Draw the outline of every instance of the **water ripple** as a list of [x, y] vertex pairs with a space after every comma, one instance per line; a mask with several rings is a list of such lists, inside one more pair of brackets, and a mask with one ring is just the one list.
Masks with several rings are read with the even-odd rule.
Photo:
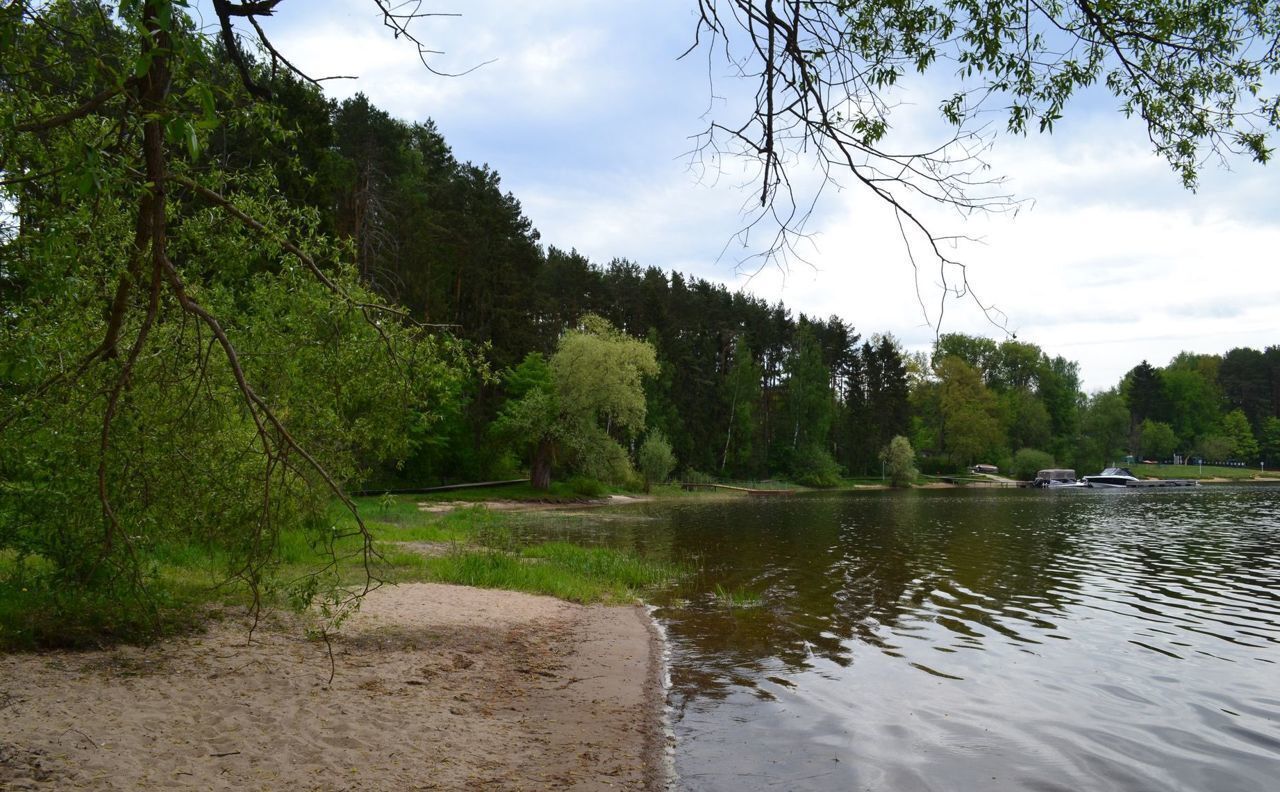
[[[856, 789], [1213, 790], [1217, 792], [1272, 792], [1280, 775], [1280, 702], [1274, 695], [1280, 658], [1280, 489], [1206, 488], [1197, 491], [1133, 493], [930, 492], [655, 508], [645, 543], [669, 547], [673, 557], [715, 559], [689, 590], [676, 591], [661, 613], [673, 643], [673, 700], [677, 713], [677, 764], [687, 789]], [[728, 611], [707, 593], [716, 585], [753, 590], [763, 596], [763, 607]]]

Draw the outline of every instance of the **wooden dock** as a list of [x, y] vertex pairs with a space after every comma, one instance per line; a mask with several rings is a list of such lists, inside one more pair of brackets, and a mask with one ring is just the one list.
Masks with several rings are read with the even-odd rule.
[[389, 495], [415, 495], [454, 491], [479, 488], [492, 488], [516, 485], [530, 482], [528, 478], [521, 479], [466, 483], [428, 487], [359, 490], [350, 493], [351, 496], [360, 497]]
[[1152, 488], [1175, 487], [1194, 487], [1199, 486], [1199, 482], [1194, 479], [1149, 479], [1126, 483], [1126, 488]]
[[792, 489], [758, 489], [714, 483], [702, 483], [684, 482], [681, 487], [688, 492], [700, 489], [719, 489], [739, 492], [758, 497], [769, 497], [790, 496], [795, 494], [796, 490]]

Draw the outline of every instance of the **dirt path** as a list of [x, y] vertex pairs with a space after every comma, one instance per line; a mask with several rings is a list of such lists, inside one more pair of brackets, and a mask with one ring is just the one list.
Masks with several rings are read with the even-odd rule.
[[661, 789], [660, 648], [642, 608], [582, 607], [545, 597], [434, 584], [412, 584], [377, 591], [334, 643], [338, 674], [330, 687], [324, 644], [304, 639], [296, 624], [267, 624], [247, 646], [243, 625], [217, 624], [204, 635], [149, 647], [0, 656], [0, 789], [394, 790]]

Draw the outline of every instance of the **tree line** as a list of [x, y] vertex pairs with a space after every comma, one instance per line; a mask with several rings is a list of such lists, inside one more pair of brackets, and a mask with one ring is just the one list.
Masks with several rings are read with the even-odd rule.
[[648, 417], [623, 440], [635, 449], [646, 430], [663, 434], [681, 471], [740, 478], [787, 476], [810, 483], [833, 483], [841, 476], [877, 475], [883, 449], [895, 435], [908, 436], [926, 470], [939, 472], [986, 460], [1023, 476], [1054, 463], [1092, 470], [1127, 456], [1260, 463], [1277, 456], [1277, 348], [1232, 350], [1223, 356], [1182, 354], [1161, 370], [1142, 362], [1109, 392], [1083, 395], [1078, 364], [1026, 342], [945, 333], [928, 355], [912, 355], [883, 333], [864, 337], [842, 317], [813, 318], [723, 285], [619, 258], [600, 265], [573, 251], [540, 246], [538, 232], [492, 168], [457, 161], [434, 123], [411, 124], [393, 118], [360, 95], [338, 103], [297, 82], [285, 81], [285, 95], [303, 138], [295, 163], [313, 178], [282, 177], [293, 201], [313, 205], [327, 230], [350, 244], [365, 283], [415, 316], [483, 350], [488, 374], [467, 387], [433, 437], [395, 467], [371, 470], [367, 483], [408, 484], [477, 478], [516, 471], [534, 462], [507, 433], [490, 431], [511, 400], [523, 396], [520, 368], [530, 353], [550, 357], [562, 337], [589, 314], [652, 346], [658, 368], [643, 384]]

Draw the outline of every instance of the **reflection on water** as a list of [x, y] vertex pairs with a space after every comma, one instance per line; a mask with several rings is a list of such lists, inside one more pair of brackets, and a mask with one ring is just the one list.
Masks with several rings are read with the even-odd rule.
[[[658, 602], [673, 647], [672, 703], [682, 790], [816, 789], [929, 790], [1280, 790], [1280, 488], [1204, 488], [1196, 491], [1120, 492], [939, 491], [683, 503], [648, 507], [634, 520], [617, 520], [599, 529], [608, 540], [700, 564], [700, 575]], [[760, 595], [755, 607], [729, 607], [716, 591]]]

